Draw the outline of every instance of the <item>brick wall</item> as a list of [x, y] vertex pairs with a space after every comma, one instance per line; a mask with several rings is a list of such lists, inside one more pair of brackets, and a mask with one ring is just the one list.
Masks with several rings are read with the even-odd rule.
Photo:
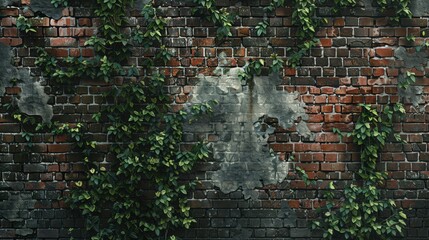
[[[387, 17], [379, 14], [369, 1], [363, 1], [354, 9], [345, 9], [339, 18], [326, 15], [328, 21], [316, 33], [321, 43], [302, 59], [302, 65], [296, 69], [285, 68], [276, 91], [287, 93], [297, 92], [297, 101], [304, 104], [306, 126], [311, 132], [311, 137], [299, 134], [296, 127], [276, 125], [277, 120], [272, 119], [276, 130], [265, 141], [278, 155], [279, 161], [287, 161], [288, 169], [286, 181], [256, 186], [250, 199], [241, 191], [227, 192], [214, 180], [221, 169], [223, 160], [216, 157], [199, 164], [194, 175], [202, 181], [189, 197], [193, 215], [198, 221], [190, 230], [179, 232], [187, 239], [318, 239], [319, 234], [310, 231], [307, 227], [308, 219], [315, 217], [321, 193], [313, 187], [307, 187], [294, 173], [294, 167], [299, 166], [322, 187], [334, 180], [338, 190], [349, 185], [359, 164], [359, 154], [349, 138], [342, 141], [332, 131], [333, 127], [349, 132], [360, 110], [358, 103], [385, 104], [402, 98], [406, 103], [407, 117], [397, 122], [395, 128], [408, 143], [388, 143], [378, 166], [390, 174], [385, 186], [385, 196], [394, 199], [406, 212], [409, 217], [406, 239], [429, 239], [428, 142], [429, 103], [428, 52], [424, 47], [419, 53], [413, 48], [425, 41], [423, 32], [428, 30], [429, 5], [423, 0], [413, 2], [415, 17], [411, 19], [402, 19], [399, 26], [391, 26]], [[1, 98], [0, 139], [0, 239], [69, 239], [68, 229], [83, 227], [78, 215], [68, 210], [63, 199], [72, 182], [82, 179], [80, 154], [73, 151], [73, 145], [67, 137], [48, 134], [36, 134], [30, 147], [21, 135], [22, 129], [7, 112], [5, 105], [21, 94], [22, 89], [11, 85], [3, 73], [8, 69], [30, 71], [33, 81], [40, 80], [53, 111], [53, 121], [73, 123], [84, 121], [99, 143], [98, 152], [94, 157], [100, 161], [109, 159], [107, 138], [103, 126], [91, 120], [91, 114], [99, 112], [103, 101], [101, 95], [110, 86], [102, 81], [76, 80], [76, 93], [69, 93], [39, 77], [41, 72], [33, 65], [37, 55], [36, 47], [44, 47], [51, 54], [58, 57], [76, 56], [91, 57], [94, 51], [84, 47], [84, 42], [97, 31], [98, 20], [94, 18], [88, 3], [74, 5], [60, 11], [42, 9], [32, 1], [0, 1], [0, 43], [11, 47], [11, 65], [1, 64], [0, 80], [6, 94]], [[162, 14], [169, 19], [165, 44], [175, 54], [166, 68], [175, 109], [183, 106], [202, 80], [201, 74], [208, 76], [216, 74], [216, 69], [241, 68], [250, 58], [264, 58], [269, 65], [272, 51], [286, 58], [292, 53], [288, 48], [297, 45], [291, 21], [291, 7], [278, 9], [269, 17], [270, 27], [267, 36], [257, 37], [253, 29], [263, 18], [263, 6], [269, 2], [264, 0], [244, 1], [217, 1], [220, 6], [227, 7], [238, 16], [232, 29], [233, 36], [220, 43], [215, 42], [216, 27], [192, 13], [192, 1], [176, 1], [156, 0]], [[213, 145], [222, 143], [222, 136], [213, 128], [216, 124], [215, 119], [208, 119], [211, 123], [208, 128], [201, 131], [190, 130], [186, 135], [189, 141], [206, 137]], [[35, 18], [36, 33], [19, 33], [16, 27], [16, 19], [19, 14]], [[407, 92], [398, 92], [397, 83], [406, 71], [414, 71], [417, 77], [416, 84]], [[139, 66], [143, 61], [142, 49], [135, 47], [128, 63]], [[138, 10], [131, 12], [129, 29], [143, 22]], [[75, 231], [72, 235], [83, 239], [81, 231]], [[221, 124], [236, 123], [229, 118]], [[327, 9], [321, 8], [318, 12], [323, 16]], [[2, 61], [9, 62], [3, 50]], [[411, 35], [415, 36], [415, 41], [406, 40]]]

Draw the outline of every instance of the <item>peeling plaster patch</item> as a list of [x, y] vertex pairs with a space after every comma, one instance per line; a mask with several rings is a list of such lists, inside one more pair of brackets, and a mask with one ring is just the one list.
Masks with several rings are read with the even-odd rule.
[[220, 76], [206, 76], [200, 75], [200, 83], [195, 87], [190, 104], [205, 102], [211, 100], [216, 100], [220, 103], [215, 106], [213, 116], [185, 127], [185, 131], [193, 133], [209, 133], [219, 136], [219, 141], [211, 143], [215, 160], [220, 161], [221, 168], [213, 174], [212, 179], [214, 184], [220, 188], [222, 192], [227, 193], [242, 189], [245, 198], [258, 198], [254, 189], [269, 184], [276, 184], [282, 182], [288, 174], [288, 162], [280, 161], [278, 155], [273, 153], [267, 143], [268, 135], [274, 133], [275, 127], [264, 123], [265, 118], [277, 118], [281, 127], [286, 128], [296, 126], [300, 134], [306, 137], [311, 137], [312, 135], [305, 122], [308, 117], [305, 113], [305, 104], [298, 100], [299, 94], [277, 91], [276, 86], [282, 81], [277, 77], [255, 77], [253, 84], [244, 89], [238, 77], [239, 68], [228, 69], [219, 67], [216, 71]]
[[17, 101], [19, 110], [28, 115], [37, 115], [41, 116], [44, 122], [50, 122], [53, 116], [52, 106], [48, 105], [49, 96], [46, 95], [44, 91], [44, 87], [31, 76], [28, 69], [18, 69], [11, 64], [10, 62], [12, 58], [10, 47], [0, 43], [0, 72], [3, 73], [0, 77], [0, 96], [4, 95], [6, 87], [12, 86], [11, 80], [18, 80], [18, 85], [21, 89], [21, 93]]
[[[415, 68], [419, 70], [424, 71], [424, 67], [428, 64], [428, 55], [424, 52], [409, 52], [403, 47], [398, 47], [394, 53], [396, 58], [403, 61], [406, 68]], [[423, 86], [418, 86], [412, 85], [406, 89], [398, 88], [398, 93], [400, 97], [406, 101], [408, 101], [418, 108], [419, 104], [423, 104]], [[399, 74], [398, 81], [400, 83], [406, 81], [406, 73]]]
[[32, 0], [30, 4], [30, 8], [35, 12], [40, 12], [49, 17], [51, 17], [57, 20], [61, 18], [62, 16], [62, 12], [63, 8], [55, 8], [53, 4], [52, 5], [51, 0]]

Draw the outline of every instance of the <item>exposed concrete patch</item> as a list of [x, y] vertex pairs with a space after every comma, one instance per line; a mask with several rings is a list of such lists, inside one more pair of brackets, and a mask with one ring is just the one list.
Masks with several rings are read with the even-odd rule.
[[19, 69], [15, 67], [10, 63], [12, 58], [11, 50], [9, 46], [4, 45], [0, 43], [0, 72], [5, 73], [0, 76], [0, 96], [4, 95], [6, 87], [12, 86], [12, 80], [17, 80], [18, 85], [21, 89], [21, 93], [17, 102], [19, 109], [24, 113], [30, 115], [36, 115], [41, 116], [44, 122], [50, 122], [53, 116], [53, 111], [52, 106], [48, 105], [49, 96], [46, 95], [44, 91], [44, 87], [31, 76], [28, 69]]
[[63, 8], [55, 8], [53, 4], [52, 5], [51, 0], [32, 0], [30, 4], [30, 8], [35, 12], [40, 12], [49, 17], [51, 17], [57, 20], [61, 18], [62, 16], [62, 12]]
[[[397, 48], [394, 52], [394, 56], [398, 59], [403, 61], [405, 67], [410, 69], [415, 68], [421, 71], [424, 71], [424, 67], [428, 64], [428, 56], [425, 51], [417, 52], [419, 51], [413, 52], [409, 52], [402, 46]], [[406, 89], [398, 88], [398, 94], [402, 99], [411, 103], [418, 108], [420, 104], [424, 102], [423, 95], [423, 86], [418, 86], [412, 85]], [[399, 83], [406, 81], [406, 73], [402, 73], [398, 78]]]
[[308, 137], [312, 135], [305, 122], [308, 117], [305, 113], [305, 104], [298, 100], [299, 94], [277, 91], [276, 86], [282, 81], [277, 77], [255, 77], [253, 82], [244, 89], [238, 77], [240, 68], [229, 69], [220, 67], [216, 71], [219, 76], [206, 76], [200, 75], [200, 83], [195, 87], [190, 104], [200, 103], [211, 100], [216, 100], [220, 103], [215, 107], [213, 116], [185, 127], [185, 131], [197, 134], [212, 134], [218, 136], [219, 140], [212, 143], [214, 159], [220, 162], [221, 169], [213, 173], [212, 179], [215, 185], [219, 187], [223, 193], [227, 193], [242, 189], [245, 198], [257, 198], [254, 189], [269, 184], [276, 184], [282, 182], [288, 174], [288, 162], [280, 161], [278, 155], [272, 152], [267, 143], [268, 135], [274, 133], [275, 127], [264, 122], [265, 118], [277, 118], [280, 126], [284, 128], [289, 128], [295, 126], [301, 135]]

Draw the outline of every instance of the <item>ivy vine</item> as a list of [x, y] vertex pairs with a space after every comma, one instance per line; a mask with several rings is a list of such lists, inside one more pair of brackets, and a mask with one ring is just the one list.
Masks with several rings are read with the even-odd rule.
[[20, 14], [16, 20], [16, 24], [17, 28], [20, 32], [30, 33], [28, 32], [36, 32], [36, 30], [32, 25], [28, 18], [25, 17], [21, 15]]
[[[105, 95], [105, 102], [109, 103], [104, 111], [93, 115], [93, 120], [109, 124], [107, 132], [113, 143], [111, 150], [114, 156], [114, 160], [102, 164], [93, 160], [93, 153], [97, 147], [97, 143], [91, 140], [91, 134], [87, 133], [85, 124], [36, 124], [37, 120], [16, 110], [14, 115], [17, 120], [24, 124], [30, 122], [34, 132], [51, 132], [55, 134], [68, 134], [76, 143], [77, 150], [83, 153], [82, 160], [86, 167], [86, 180], [75, 182], [67, 201], [72, 209], [79, 210], [85, 219], [85, 227], [89, 239], [175, 239], [173, 228], [187, 228], [195, 221], [189, 214], [190, 209], [186, 201], [190, 189], [195, 185], [195, 181], [182, 181], [181, 176], [190, 172], [195, 163], [207, 157], [209, 152], [205, 143], [199, 143], [187, 148], [182, 147], [182, 125], [210, 112], [215, 102], [202, 103], [177, 112], [172, 112], [170, 97], [164, 90], [165, 78], [158, 67], [160, 63], [166, 63], [171, 57], [171, 53], [162, 44], [167, 21], [158, 15], [156, 8], [150, 4], [145, 5], [142, 12], [145, 22], [145, 28], [138, 27], [129, 35], [124, 33], [123, 29], [127, 24], [127, 11], [132, 5], [133, 0], [97, 0], [95, 14], [100, 20], [98, 35], [90, 38], [85, 45], [94, 49], [95, 58], [81, 58], [69, 57], [61, 60], [51, 56], [43, 49], [39, 49], [36, 64], [53, 86], [74, 86], [76, 79], [86, 78], [103, 80], [113, 84], [113, 77], [118, 75], [134, 79], [114, 88]], [[146, 58], [143, 65], [148, 76], [141, 77], [135, 67], [124, 67], [123, 64], [127, 59], [133, 44], [148, 49], [155, 46], [160, 46], [154, 57]], [[53, 6], [68, 6], [68, 2], [64, 0], [52, 0]], [[25, 131], [23, 136], [30, 141], [34, 133]], [[226, 24], [221, 32], [228, 36], [230, 24]], [[219, 10], [223, 20], [228, 16], [225, 11]], [[206, 11], [217, 12], [206, 4]]]
[[199, 11], [201, 15], [205, 16], [208, 20], [218, 26], [216, 35], [217, 39], [222, 40], [227, 37], [232, 36], [231, 29], [234, 16], [229, 13], [226, 8], [218, 9], [216, 6], [216, 0], [193, 0], [200, 8], [196, 10]]
[[[332, 190], [336, 189], [332, 183], [332, 181], [324, 195], [327, 200], [326, 206], [320, 210], [322, 211], [322, 220], [313, 221], [312, 228], [322, 230], [324, 239], [340, 238], [349, 239], [364, 240], [372, 238], [383, 239], [391, 239], [403, 234], [403, 230], [406, 225], [405, 221], [407, 217], [400, 207], [398, 208], [393, 200], [382, 198], [381, 190], [378, 186], [383, 183], [387, 176], [386, 172], [379, 172], [376, 165], [382, 149], [390, 136], [394, 135], [397, 142], [401, 140], [398, 134], [393, 134], [393, 120], [395, 115], [404, 114], [405, 110], [402, 104], [398, 103], [393, 106], [385, 106], [382, 112], [377, 112], [377, 110], [366, 104], [361, 104], [362, 111], [356, 123], [353, 131], [347, 134], [361, 149], [360, 156], [361, 164], [358, 174], [361, 179], [360, 184], [353, 184], [344, 190], [344, 196], [340, 204], [334, 197]], [[388, 217], [383, 217], [382, 213], [391, 215]]]
[[[372, 238], [383, 239], [392, 239], [399, 236], [403, 236], [406, 223], [407, 216], [402, 209], [397, 207], [395, 202], [391, 199], [383, 199], [380, 187], [387, 178], [387, 173], [378, 171], [377, 164], [381, 152], [387, 141], [391, 140], [404, 143], [399, 134], [393, 132], [393, 127], [394, 119], [402, 117], [405, 113], [404, 106], [400, 101], [390, 106], [384, 106], [380, 112], [375, 108], [367, 104], [360, 104], [362, 111], [358, 119], [355, 124], [353, 131], [347, 134], [360, 149], [360, 159], [361, 163], [359, 171], [357, 173], [360, 178], [357, 184], [353, 184], [345, 189], [341, 204], [335, 197], [332, 191], [336, 188], [331, 181], [327, 191], [324, 195], [327, 201], [326, 205], [318, 210], [322, 212], [322, 220], [317, 220], [312, 223], [312, 228], [322, 230], [324, 239], [329, 239], [338, 238], [364, 240]], [[398, 83], [398, 88], [406, 89], [416, 82], [415, 73], [406, 71], [404, 80]], [[313, 183], [302, 169], [297, 169], [298, 173], [307, 185]], [[334, 132], [339, 134], [342, 138], [345, 134], [334, 128]]]

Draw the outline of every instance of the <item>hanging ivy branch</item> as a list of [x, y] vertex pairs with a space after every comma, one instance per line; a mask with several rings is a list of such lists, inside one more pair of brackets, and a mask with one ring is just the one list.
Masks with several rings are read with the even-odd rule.
[[232, 36], [231, 30], [232, 24], [234, 18], [225, 8], [219, 9], [216, 6], [216, 0], [193, 0], [200, 8], [200, 13], [208, 19], [209, 21], [218, 26], [216, 36], [218, 40], [222, 40], [225, 38]]
[[316, 29], [319, 23], [319, 20], [315, 18], [316, 4], [316, 0], [303, 0], [305, 1], [298, 0], [294, 0], [294, 10], [292, 14], [292, 22], [296, 28], [297, 32], [296, 32], [298, 40], [304, 40], [313, 39], [315, 35]]
[[[249, 84], [249, 81], [251, 81], [255, 75], [259, 77], [262, 73], [262, 71], [265, 66], [265, 60], [263, 59], [256, 59], [258, 60], [251, 59], [238, 74], [239, 79], [241, 80], [243, 84]], [[280, 73], [280, 71], [283, 67], [284, 63], [284, 60], [280, 58], [277, 54], [273, 54], [271, 55], [271, 59], [272, 63], [269, 66], [269, 73]]]

